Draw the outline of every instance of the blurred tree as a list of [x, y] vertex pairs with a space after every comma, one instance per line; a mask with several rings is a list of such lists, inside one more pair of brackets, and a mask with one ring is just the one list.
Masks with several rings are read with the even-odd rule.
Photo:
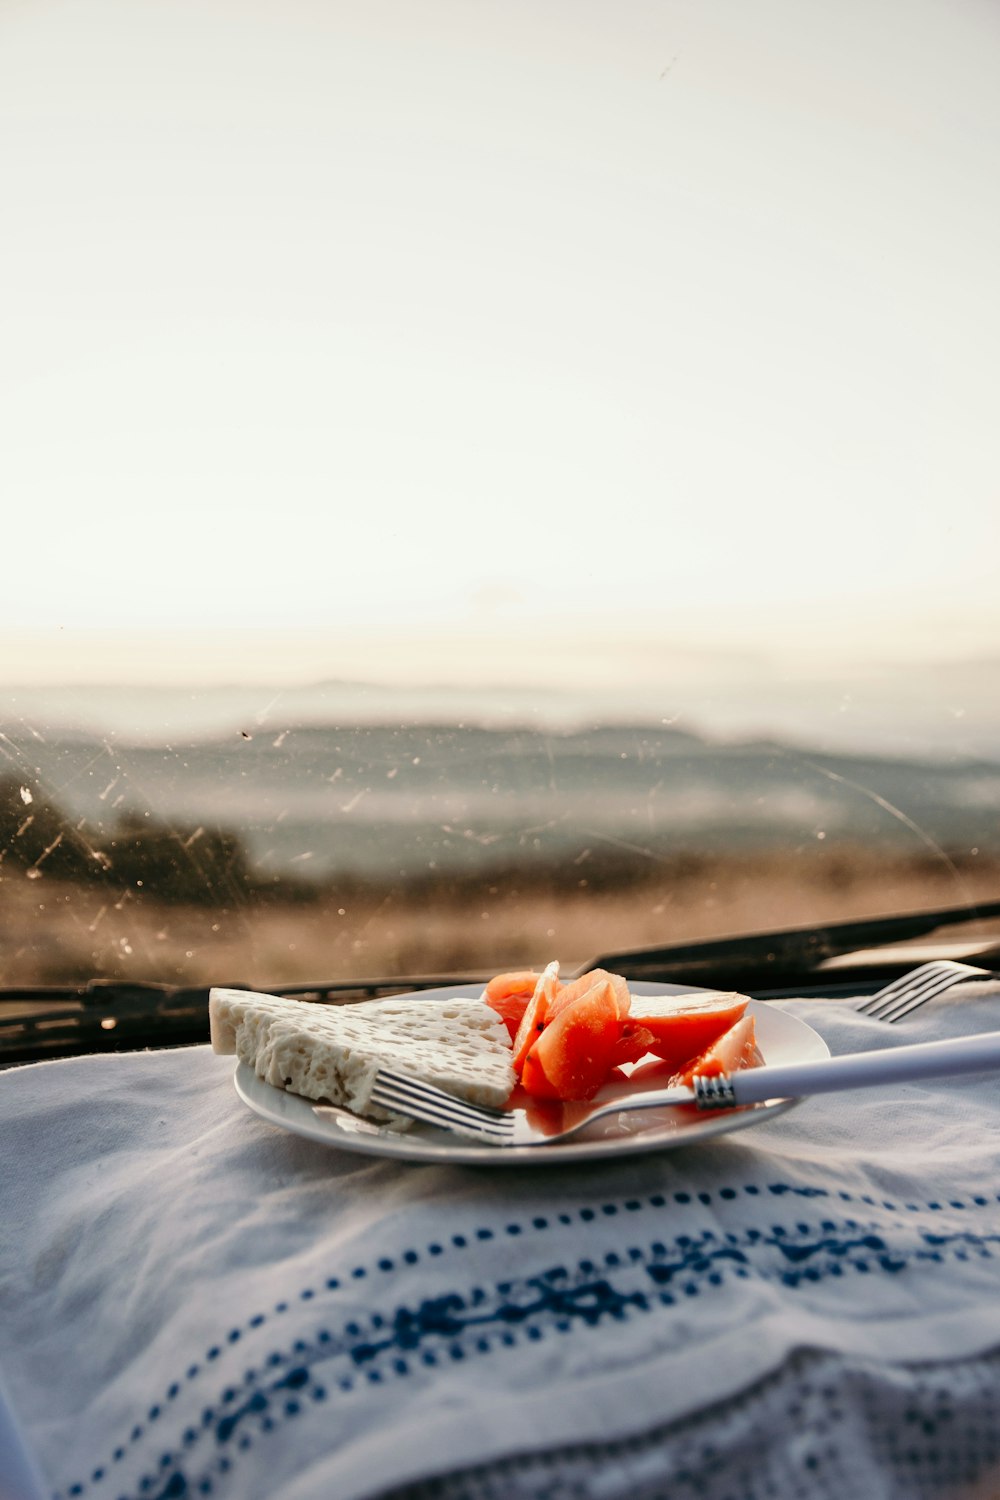
[[205, 904], [247, 895], [255, 883], [246, 849], [236, 832], [218, 829], [175, 827], [138, 812], [124, 812], [110, 830], [105, 829], [93, 840], [83, 819], [75, 825], [38, 785], [28, 786], [15, 774], [0, 775], [0, 874], [13, 868], [28, 878], [45, 877], [78, 883], [103, 882], [117, 889], [127, 887], [163, 901]]

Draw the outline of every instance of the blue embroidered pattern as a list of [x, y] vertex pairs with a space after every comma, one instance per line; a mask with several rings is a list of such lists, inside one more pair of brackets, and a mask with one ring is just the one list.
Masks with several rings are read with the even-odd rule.
[[[195, 1423], [189, 1424], [125, 1500], [168, 1500], [211, 1495], [216, 1485], [255, 1442], [315, 1404], [352, 1391], [357, 1385], [407, 1377], [417, 1368], [493, 1352], [607, 1320], [653, 1313], [721, 1284], [726, 1275], [778, 1283], [791, 1289], [845, 1273], [902, 1272], [910, 1262], [993, 1257], [1000, 1234], [917, 1231], [917, 1244], [893, 1250], [879, 1225], [830, 1217], [722, 1234], [710, 1229], [607, 1252], [601, 1261], [583, 1258], [571, 1267], [556, 1265], [533, 1277], [441, 1295], [336, 1327], [318, 1326], [310, 1336], [273, 1350], [220, 1390]], [[482, 1228], [405, 1250], [397, 1259], [410, 1266], [498, 1237], [634, 1214], [646, 1210], [769, 1194], [775, 1198], [826, 1199], [904, 1214], [939, 1212], [944, 1203], [905, 1203], [780, 1183], [707, 1192], [660, 1194], [514, 1222], [499, 1230]], [[230, 1330], [173, 1380], [103, 1463], [52, 1500], [76, 1500], [111, 1478], [133, 1448], [155, 1432], [183, 1391], [209, 1374], [226, 1349], [266, 1328], [294, 1305], [285, 1299]], [[299, 1291], [296, 1303], [329, 1302], [329, 1322], [336, 1314], [336, 1293], [347, 1283], [394, 1272], [397, 1261], [384, 1256]], [[946, 1204], [953, 1210], [987, 1206], [994, 1200], [978, 1195]], [[631, 1270], [634, 1283], [627, 1289], [614, 1285], [617, 1274]]]

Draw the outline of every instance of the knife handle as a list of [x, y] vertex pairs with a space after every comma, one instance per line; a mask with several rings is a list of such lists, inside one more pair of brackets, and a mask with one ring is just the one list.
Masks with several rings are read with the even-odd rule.
[[849, 1054], [818, 1060], [741, 1070], [729, 1076], [722, 1090], [729, 1094], [728, 1102], [739, 1105], [757, 1103], [770, 1099], [796, 1097], [988, 1071], [1000, 1068], [1000, 1031], [954, 1039], [878, 1049], [863, 1053]]

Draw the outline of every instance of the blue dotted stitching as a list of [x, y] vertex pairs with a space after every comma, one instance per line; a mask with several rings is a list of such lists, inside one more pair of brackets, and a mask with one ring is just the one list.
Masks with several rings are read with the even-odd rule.
[[[798, 1286], [803, 1281], [817, 1283], [827, 1274], [841, 1274], [844, 1263], [863, 1276], [873, 1269], [871, 1258], [847, 1259], [851, 1248], [872, 1252], [876, 1264], [887, 1270], [897, 1271], [910, 1260], [926, 1256], [938, 1260], [944, 1259], [939, 1251], [915, 1251], [891, 1257], [879, 1253], [885, 1245], [873, 1231], [865, 1233], [857, 1242], [836, 1242], [829, 1244], [821, 1240], [798, 1248], [811, 1254], [825, 1249], [842, 1259], [822, 1268], [807, 1266], [804, 1270], [779, 1272], [778, 1277], [785, 1285]], [[724, 1278], [703, 1255], [707, 1243], [713, 1256], [720, 1251], [716, 1237], [709, 1231], [697, 1242], [690, 1236], [679, 1236], [677, 1243], [686, 1256], [702, 1257], [686, 1264], [682, 1261], [673, 1268], [674, 1273], [686, 1271], [690, 1278], [678, 1288], [684, 1297], [695, 1298], [702, 1290], [694, 1276], [701, 1274], [708, 1285], [719, 1286]], [[672, 1305], [677, 1301], [675, 1296], [667, 1292], [649, 1298], [640, 1293], [618, 1294], [618, 1306], [613, 1295], [603, 1308], [595, 1307], [585, 1321], [596, 1322], [601, 1315], [624, 1316], [629, 1306], [647, 1312], [657, 1305]], [[533, 1343], [545, 1339], [546, 1332], [567, 1333], [575, 1326], [572, 1317], [556, 1315], [549, 1330], [530, 1323], [522, 1329], [523, 1335]], [[276, 1396], [280, 1388], [297, 1389], [306, 1385], [312, 1377], [308, 1368], [298, 1366], [273, 1389]], [[281, 1421], [298, 1415], [302, 1408], [298, 1401], [286, 1400], [277, 1419], [265, 1417], [260, 1430], [271, 1430]], [[453, 1339], [441, 1352], [454, 1361], [464, 1359], [469, 1351]], [[784, 1255], [795, 1246], [786, 1231], [767, 1242]], [[473, 1336], [471, 1350], [486, 1353], [493, 1345], [480, 1328]], [[394, 1359], [390, 1373], [408, 1374], [410, 1367], [406, 1360]], [[953, 1242], [975, 1240], [979, 1237], [964, 1234], [935, 1237]], [[251, 1437], [244, 1431], [235, 1440], [240, 1451], [250, 1447]], [[508, 1329], [496, 1341], [509, 1348], [517, 1341]], [[423, 1363], [434, 1365], [440, 1356], [429, 1349], [422, 1352]], [[378, 1382], [384, 1378], [384, 1372], [373, 1369], [365, 1372], [366, 1380]], [[250, 1414], [261, 1412], [267, 1405], [267, 1398], [258, 1398], [250, 1408]], [[556, 1282], [567, 1277], [562, 1267], [548, 1275]], [[235, 1426], [216, 1435], [219, 1440], [227, 1440], [234, 1435]], [[584, 1294], [599, 1285], [610, 1291], [606, 1283], [595, 1283], [578, 1288]], [[139, 1489], [144, 1495], [152, 1485], [147, 1475]], [[182, 1489], [167, 1489], [156, 1500], [171, 1494], [181, 1495]], [[582, 1299], [572, 1311], [579, 1313], [586, 1309]], [[809, 1225], [800, 1225], [796, 1228], [815, 1234]], [[546, 1278], [533, 1278], [531, 1283], [538, 1287]], [[463, 1299], [454, 1296], [448, 1300], [460, 1306]], [[557, 1297], [547, 1310], [559, 1309]], [[1000, 1236], [988, 1236], [989, 1241], [1000, 1242]], [[341, 1380], [342, 1389], [350, 1389], [350, 1383]], [[747, 1274], [743, 1268], [737, 1266], [735, 1274]], [[466, 1332], [474, 1319], [459, 1329]], [[323, 1398], [326, 1391], [317, 1387]], [[171, 1484], [179, 1477], [175, 1472]], [[180, 1484], [187, 1483], [182, 1474]]]
[[[775, 1196], [790, 1195], [813, 1199], [834, 1197], [845, 1203], [858, 1202], [875, 1207], [876, 1201], [872, 1196], [799, 1184], [773, 1183], [763, 1189]], [[248, 1319], [244, 1328], [236, 1327], [227, 1332], [226, 1343], [234, 1346], [246, 1331], [259, 1329], [267, 1322], [269, 1314], [257, 1312]], [[941, 1211], [940, 1202], [897, 1204], [890, 1200], [881, 1200], [881, 1206], [891, 1212]], [[600, 1213], [610, 1218], [616, 1216], [620, 1207], [633, 1214], [646, 1206], [638, 1199], [628, 1199], [622, 1204], [608, 1203], [600, 1206]], [[144, 1436], [144, 1429], [137, 1423], [125, 1444], [114, 1449], [113, 1462], [121, 1462], [127, 1450]], [[593, 1222], [599, 1211], [586, 1204], [575, 1211], [581, 1222]], [[666, 1207], [667, 1199], [663, 1193], [650, 1194], [644, 1202], [655, 1209]], [[715, 1194], [721, 1201], [730, 1201], [739, 1195], [737, 1189], [723, 1186]], [[680, 1189], [672, 1194], [673, 1202], [682, 1205], [693, 1203], [692, 1194]], [[224, 1353], [218, 1344], [210, 1346], [202, 1357], [211, 1364]], [[419, 1263], [420, 1252], [410, 1247], [401, 1255], [406, 1265]], [[971, 1199], [974, 1206], [985, 1207], [1000, 1199], [1000, 1192], [992, 1200], [978, 1193]], [[183, 1379], [193, 1382], [203, 1371], [198, 1362], [190, 1364]], [[385, 1274], [395, 1269], [394, 1261], [384, 1256], [376, 1262], [377, 1269]], [[459, 1250], [467, 1248], [470, 1240], [463, 1234], [452, 1235], [450, 1244]], [[181, 1389], [181, 1381], [173, 1381], [162, 1399], [175, 1400]], [[429, 1242], [425, 1253], [435, 1258], [445, 1253], [441, 1243]], [[915, 1258], [942, 1260], [942, 1256], [935, 1250], [913, 1252]], [[352, 1279], [366, 1279], [370, 1268], [359, 1264], [350, 1273]], [[280, 1316], [289, 1310], [289, 1302], [283, 1299], [275, 1304], [270, 1315]], [[549, 1220], [539, 1216], [531, 1221], [531, 1227], [540, 1232], [549, 1227]], [[298, 1293], [299, 1301], [309, 1301], [315, 1298], [315, 1289], [307, 1286]], [[487, 1227], [474, 1231], [477, 1240], [493, 1239], [495, 1232]], [[147, 1412], [147, 1421], [156, 1421], [163, 1408], [156, 1402]], [[338, 1290], [343, 1282], [333, 1275], [325, 1281], [326, 1290]], [[75, 1496], [84, 1494], [88, 1486], [81, 1481], [65, 1493]], [[513, 1223], [506, 1226], [507, 1235], [521, 1235], [524, 1225]], [[713, 1200], [712, 1192], [698, 1192], [697, 1201], [708, 1206]], [[959, 1212], [970, 1206], [962, 1200], [949, 1200], [949, 1207]], [[745, 1184], [742, 1190], [749, 1195], [758, 1195], [762, 1189], [757, 1184]], [[557, 1216], [559, 1223], [572, 1224], [574, 1214], [562, 1211]], [[772, 1226], [776, 1239], [786, 1234], [782, 1225]], [[752, 1242], [757, 1240], [760, 1232], [752, 1229], [746, 1232]], [[793, 1273], [786, 1273], [786, 1285], [797, 1284]], [[268, 1363], [280, 1363], [281, 1356], [272, 1355]], [[610, 1265], [620, 1264], [617, 1256], [607, 1258]], [[991, 1253], [980, 1245], [978, 1253], [987, 1257]], [[858, 1226], [850, 1219], [844, 1225], [851, 1230]], [[203, 1418], [206, 1426], [211, 1419], [207, 1410]], [[839, 1274], [840, 1266], [830, 1268], [832, 1274]], [[640, 1252], [628, 1252], [633, 1260]], [[680, 1236], [676, 1243], [682, 1244], [686, 1237]], [[898, 1269], [895, 1264], [883, 1268]], [[857, 1267], [867, 1272], [867, 1265]]]

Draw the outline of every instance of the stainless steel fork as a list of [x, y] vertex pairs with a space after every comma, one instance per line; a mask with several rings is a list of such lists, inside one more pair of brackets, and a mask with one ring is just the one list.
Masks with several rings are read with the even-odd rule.
[[628, 1095], [607, 1103], [572, 1103], [500, 1110], [480, 1106], [455, 1097], [421, 1080], [380, 1069], [370, 1099], [388, 1110], [497, 1146], [542, 1146], [562, 1140], [607, 1115], [619, 1115], [627, 1111], [684, 1105], [707, 1109], [726, 1109], [790, 1098], [1000, 1069], [1000, 1031], [787, 1064], [767, 1065], [708, 1077], [695, 1077], [692, 1087], [681, 1086]]
[[856, 1008], [858, 1013], [892, 1024], [954, 985], [974, 979], [996, 979], [997, 975], [991, 970], [950, 960], [935, 960], [927, 963], [899, 977]]

